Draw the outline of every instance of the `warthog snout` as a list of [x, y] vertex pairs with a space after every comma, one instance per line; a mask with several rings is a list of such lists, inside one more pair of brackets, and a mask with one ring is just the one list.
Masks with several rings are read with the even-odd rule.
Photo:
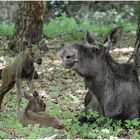
[[62, 60], [66, 60], [67, 61], [71, 60], [75, 58], [75, 57], [74, 53], [73, 55], [66, 54], [68, 55], [64, 55], [63, 51], [60, 55], [60, 57]]
[[78, 61], [78, 57], [77, 50], [74, 48], [72, 48], [72, 44], [67, 44], [66, 48], [63, 48], [60, 52], [60, 58], [62, 59], [64, 67], [67, 68], [71, 68], [75, 66], [75, 65]]

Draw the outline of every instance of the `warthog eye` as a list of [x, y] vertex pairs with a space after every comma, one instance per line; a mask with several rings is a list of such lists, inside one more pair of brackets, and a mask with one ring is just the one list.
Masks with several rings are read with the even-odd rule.
[[96, 48], [95, 50], [95, 48], [91, 50], [93, 50], [93, 52], [98, 52], [100, 50]]

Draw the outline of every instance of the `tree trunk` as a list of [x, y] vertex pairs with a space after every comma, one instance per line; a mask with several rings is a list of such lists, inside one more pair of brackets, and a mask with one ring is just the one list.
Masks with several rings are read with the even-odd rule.
[[14, 50], [19, 52], [20, 51], [24, 49], [25, 49], [23, 44], [23, 40], [24, 38], [30, 42], [31, 43], [38, 44], [38, 43], [43, 37], [43, 15], [45, 7], [45, 2], [41, 1], [22, 1], [24, 2], [20, 2], [20, 4], [19, 8], [17, 12], [17, 15], [15, 24], [15, 28], [13, 36], [10, 42], [10, 46], [9, 47]]
[[138, 29], [140, 32], [140, 1], [136, 2], [139, 4], [137, 4], [137, 8], [138, 20]]
[[[138, 25], [136, 39], [135, 47], [134, 52], [135, 57], [134, 60], [135, 63], [137, 68], [140, 68], [140, 1], [138, 1], [137, 4], [137, 9], [138, 21]], [[139, 73], [140, 73], [140, 72], [139, 71]]]

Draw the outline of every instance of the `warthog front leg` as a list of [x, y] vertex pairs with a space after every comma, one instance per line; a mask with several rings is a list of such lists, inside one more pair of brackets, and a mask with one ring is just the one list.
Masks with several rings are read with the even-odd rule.
[[91, 98], [91, 99], [89, 103], [89, 104], [86, 105], [84, 110], [86, 111], [92, 109], [93, 111], [97, 111], [98, 113], [103, 114], [103, 113], [102, 109], [97, 99], [93, 94]]
[[[84, 103], [85, 107], [83, 111], [81, 111], [86, 113], [89, 109], [90, 110], [97, 111], [98, 113], [103, 114], [102, 108], [101, 107], [97, 99], [93, 94], [92, 92], [88, 92], [85, 97], [85, 99]], [[80, 122], [83, 123], [87, 122], [88, 120], [86, 116], [80, 116], [79, 119]], [[94, 118], [90, 118], [90, 120], [94, 120]]]
[[31, 77], [27, 79], [26, 80], [29, 87], [31, 93], [33, 94], [34, 86], [33, 82], [34, 74], [34, 72]]
[[16, 81], [17, 93], [17, 117], [20, 117], [20, 105], [22, 98], [22, 89], [21, 91], [22, 80], [21, 79], [17, 79]]

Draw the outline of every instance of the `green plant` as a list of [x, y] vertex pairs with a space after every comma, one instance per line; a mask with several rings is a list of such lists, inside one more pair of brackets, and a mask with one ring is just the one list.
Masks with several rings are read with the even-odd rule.
[[140, 139], [140, 135], [138, 131], [137, 132], [133, 132], [132, 137], [132, 139]]
[[132, 120], [126, 120], [125, 122], [125, 126], [129, 129], [138, 128], [140, 125], [140, 120], [136, 119]]
[[53, 37], [58, 33], [67, 32], [69, 32], [75, 30], [77, 28], [77, 24], [75, 20], [72, 18], [67, 17], [66, 13], [61, 13], [63, 14], [59, 17], [57, 17], [46, 25], [44, 25], [44, 32], [48, 35], [46, 36]]
[[7, 36], [9, 38], [13, 35], [14, 25], [15, 24], [10, 24], [12, 25], [0, 25], [0, 36]]
[[[44, 32], [48, 37], [52, 38], [62, 34], [63, 33], [69, 33], [61, 36], [64, 36], [64, 41], [81, 40], [83, 37], [85, 32], [88, 30], [92, 31], [101, 36], [105, 35], [110, 29], [116, 26], [123, 26], [125, 31], [127, 32], [132, 30], [136, 30], [137, 26], [135, 23], [130, 22], [130, 21], [123, 18], [123, 15], [118, 15], [118, 13], [114, 10], [109, 10], [106, 12], [96, 12], [93, 17], [92, 16], [94, 22], [92, 22], [92, 23], [87, 20], [84, 20], [84, 17], [77, 23], [75, 19], [67, 16], [66, 13], [62, 13], [62, 15], [58, 17], [55, 18], [47, 24], [44, 25]], [[116, 19], [114, 19], [114, 14], [116, 17]]]
[[46, 138], [51, 136], [55, 134], [57, 134], [53, 128], [49, 127], [50, 128], [38, 128], [31, 132], [30, 133], [28, 137], [30, 139], [44, 138], [46, 137]]
[[[84, 82], [82, 78], [73, 72], [69, 70], [65, 70], [61, 65], [54, 63], [55, 60], [58, 60], [58, 56], [55, 54], [58, 52], [53, 50], [43, 56], [43, 64], [36, 68], [39, 72], [43, 71], [43, 74], [39, 75], [44, 77], [39, 79], [39, 81], [35, 81], [36, 87], [41, 93], [45, 93], [44, 96], [44, 102], [46, 100], [47, 112], [51, 115], [57, 118], [64, 123], [64, 130], [60, 130], [63, 132], [59, 132], [51, 128], [41, 128], [35, 127], [29, 124], [28, 127], [23, 127], [19, 121], [16, 117], [16, 90], [13, 89], [10, 94], [6, 95], [2, 106], [3, 112], [0, 113], [0, 139], [23, 139], [27, 139], [32, 138], [36, 139], [47, 138], [56, 134], [58, 139], [64, 139], [68, 138], [71, 139], [75, 138], [86, 139], [90, 138], [94, 139], [98, 139], [109, 138], [110, 136], [115, 137], [120, 137], [124, 139], [128, 138], [132, 139], [135, 138], [140, 139], [139, 132], [139, 120], [138, 120], [132, 124], [127, 122], [128, 128], [121, 127], [121, 121], [114, 121], [108, 118], [103, 117], [96, 112], [89, 111], [87, 114], [87, 117], [93, 117], [95, 118], [92, 124], [88, 123], [82, 125], [78, 120], [78, 116], [83, 109], [83, 102], [85, 94], [75, 92], [80, 89], [84, 89]], [[92, 30], [95, 30], [96, 33], [101, 33], [101, 35], [105, 34], [107, 30], [109, 30], [112, 25], [107, 25], [103, 26], [97, 25], [92, 24]], [[11, 55], [11, 52], [6, 52], [0, 47], [1, 56], [3, 56], [6, 64], [10, 63], [13, 58], [14, 60], [14, 55]], [[133, 39], [131, 32], [128, 34], [124, 34], [127, 40], [124, 45], [125, 47], [129, 45], [131, 41], [134, 45], [135, 39], [135, 35]], [[91, 25], [85, 22], [86, 23], [81, 23], [83, 29], [87, 28], [91, 29]], [[27, 100], [23, 99], [22, 101], [21, 108], [24, 109], [27, 104]], [[55, 43], [49, 46], [55, 48], [57, 44]], [[48, 69], [53, 67], [53, 71], [48, 71]], [[25, 87], [25, 92], [29, 90]], [[82, 37], [84, 37], [84, 33]]]
[[[66, 42], [68, 41], [79, 40], [83, 39], [84, 35], [87, 30], [93, 31], [96, 34], [100, 36], [104, 36], [110, 29], [116, 26], [123, 26], [125, 31], [127, 32], [129, 31], [136, 30], [137, 26], [138, 25], [130, 21], [130, 17], [126, 18], [123, 18], [123, 12], [122, 15], [117, 13], [115, 10], [109, 10], [106, 12], [94, 12], [96, 13], [92, 16], [93, 22], [88, 21], [90, 20], [85, 20], [84, 17], [82, 17], [78, 24], [77, 22], [74, 18], [70, 17], [68, 17], [66, 13], [62, 13], [59, 17], [56, 17], [49, 22], [50, 23], [44, 24], [43, 30], [45, 35], [46, 35], [50, 38], [54, 38], [62, 35], [62, 39]], [[8, 37], [9, 39], [12, 35], [14, 30], [14, 24], [10, 24], [12, 25], [0, 25], [0, 35], [4, 36], [3, 35]], [[63, 36], [63, 33], [67, 33], [65, 34]]]

